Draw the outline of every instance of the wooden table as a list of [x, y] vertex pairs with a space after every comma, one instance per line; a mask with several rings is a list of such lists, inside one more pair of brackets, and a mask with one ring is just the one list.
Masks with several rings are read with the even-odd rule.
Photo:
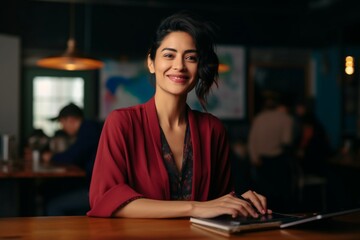
[[70, 184], [73, 183], [86, 182], [86, 172], [82, 169], [74, 165], [54, 166], [39, 166], [36, 171], [32, 167], [32, 163], [24, 163], [24, 161], [19, 161], [14, 164], [8, 164], [0, 163], [0, 187], [1, 191], [0, 194], [4, 194], [1, 198], [3, 205], [0, 205], [0, 216], [33, 216], [42, 215], [44, 211], [44, 207], [42, 203], [44, 200], [44, 185], [48, 187], [59, 181], [63, 182], [66, 181]]
[[318, 239], [347, 239], [360, 240], [360, 214], [353, 214], [315, 223], [302, 225], [287, 229], [276, 229], [263, 231], [240, 233], [227, 238], [195, 227], [190, 224], [189, 219], [126, 219], [104, 218], [92, 218], [84, 216], [76, 217], [40, 217], [18, 218], [6, 218], [0, 219], [0, 239], [35, 239], [39, 240], [73, 239], [99, 239], [103, 240], [110, 239], [168, 239], [172, 240], [179, 239], [255, 239], [259, 240], [266, 239], [274, 239], [278, 240], [285, 239], [305, 239], [309, 240]]
[[0, 164], [0, 179], [3, 178], [54, 178], [81, 177], [85, 177], [86, 175], [85, 171], [78, 167], [74, 165], [49, 166], [40, 165], [35, 171], [30, 164], [18, 164], [10, 165]]

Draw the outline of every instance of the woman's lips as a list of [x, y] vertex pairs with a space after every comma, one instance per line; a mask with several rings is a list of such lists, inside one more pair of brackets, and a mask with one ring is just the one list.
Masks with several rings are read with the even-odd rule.
[[188, 76], [182, 75], [168, 75], [168, 78], [172, 81], [176, 83], [184, 83], [188, 80]]

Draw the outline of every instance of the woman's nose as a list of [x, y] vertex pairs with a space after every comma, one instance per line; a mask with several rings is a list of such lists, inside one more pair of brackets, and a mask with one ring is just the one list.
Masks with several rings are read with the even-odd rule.
[[185, 65], [182, 57], [176, 57], [174, 60], [173, 65], [173, 69], [181, 71], [182, 70], [185, 68]]

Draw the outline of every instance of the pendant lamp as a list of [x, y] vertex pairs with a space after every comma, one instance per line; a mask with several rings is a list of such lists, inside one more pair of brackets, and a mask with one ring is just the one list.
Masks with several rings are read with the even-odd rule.
[[43, 58], [37, 61], [37, 66], [46, 68], [71, 71], [82, 70], [94, 70], [99, 69], [103, 67], [103, 62], [93, 58], [89, 58], [84, 56], [80, 54], [76, 51], [76, 42], [74, 36], [74, 5], [75, 4], [71, 3], [70, 24], [70, 36], [67, 42], [67, 49], [62, 55]]

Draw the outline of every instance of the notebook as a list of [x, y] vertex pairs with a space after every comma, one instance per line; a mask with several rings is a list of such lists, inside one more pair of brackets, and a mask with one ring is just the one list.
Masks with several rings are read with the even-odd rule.
[[285, 228], [305, 223], [319, 220], [337, 216], [344, 215], [357, 212], [360, 212], [360, 208], [356, 208], [354, 209], [324, 213], [315, 213], [308, 215], [294, 215], [290, 214], [274, 213], [270, 215], [264, 215], [257, 218], [241, 217], [233, 218], [228, 215], [223, 215], [218, 217], [212, 218], [190, 218], [190, 222], [191, 222], [193, 226], [217, 233], [223, 235], [228, 236], [232, 234], [245, 231], [249, 231], [279, 228]]

